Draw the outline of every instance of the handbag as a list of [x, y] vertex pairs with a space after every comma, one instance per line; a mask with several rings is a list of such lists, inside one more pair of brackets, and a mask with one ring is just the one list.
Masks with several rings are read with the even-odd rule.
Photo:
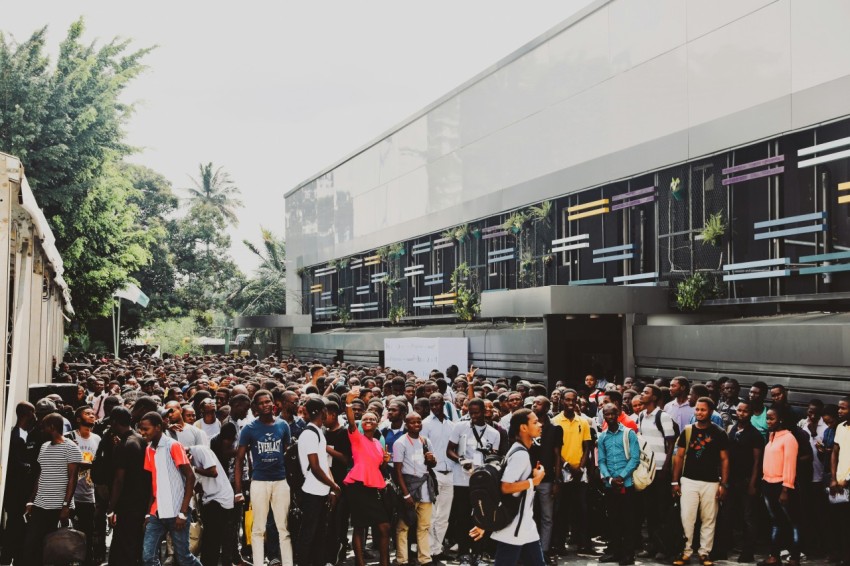
[[197, 496], [193, 496], [195, 499], [195, 510], [192, 511], [192, 521], [189, 525], [189, 549], [192, 554], [197, 555], [200, 550], [203, 533], [203, 523], [201, 519], [201, 515], [198, 509], [200, 504], [198, 500]]
[[63, 527], [60, 522], [58, 529], [48, 534], [44, 538], [43, 547], [43, 563], [48, 564], [62, 564], [76, 562], [84, 562], [86, 558], [86, 553], [87, 547], [85, 534], [78, 530], [74, 530], [70, 522], [67, 527]]

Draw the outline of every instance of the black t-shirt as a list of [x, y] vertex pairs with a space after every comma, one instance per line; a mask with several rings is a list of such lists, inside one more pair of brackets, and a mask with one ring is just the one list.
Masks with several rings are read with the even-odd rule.
[[813, 480], [814, 473], [813, 464], [814, 453], [810, 441], [810, 433], [794, 425], [791, 429], [792, 434], [795, 438], [798, 444], [797, 466], [796, 468], [795, 485], [797, 486], [810, 484]]
[[115, 512], [127, 511], [145, 512], [150, 502], [150, 494], [152, 486], [150, 473], [144, 469], [144, 461], [147, 444], [141, 436], [134, 432], [130, 432], [126, 438], [115, 447], [113, 454], [114, 470], [124, 469], [124, 481], [122, 491], [116, 506]]
[[720, 451], [728, 449], [729, 442], [727, 434], [721, 429], [712, 423], [706, 429], [701, 429], [695, 425], [690, 425], [680, 434], [677, 445], [682, 448], [686, 447], [686, 432], [690, 427], [691, 431], [690, 443], [687, 449], [685, 464], [682, 476], [689, 479], [708, 482], [718, 482], [720, 478]]
[[749, 481], [754, 464], [754, 460], [753, 449], [764, 449], [764, 439], [760, 432], [750, 424], [742, 429], [735, 427], [730, 431], [729, 437], [730, 481]]
[[539, 445], [533, 444], [530, 451], [532, 466], [535, 466], [538, 461], [541, 463], [545, 471], [544, 482], [552, 482], [556, 479], [554, 470], [555, 466], [555, 451], [560, 452], [563, 444], [563, 432], [561, 427], [547, 422], [543, 427]]
[[341, 484], [350, 469], [352, 461], [352, 450], [347, 428], [345, 427], [340, 427], [334, 431], [326, 430], [324, 434], [328, 446], [342, 453], [347, 459], [348, 465], [344, 464], [335, 458], [332, 460], [331, 469], [331, 474], [334, 480], [337, 484]]

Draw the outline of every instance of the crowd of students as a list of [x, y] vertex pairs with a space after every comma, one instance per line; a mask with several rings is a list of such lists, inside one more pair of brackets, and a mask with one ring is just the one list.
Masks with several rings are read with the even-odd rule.
[[[850, 483], [850, 397], [830, 406], [814, 398], [805, 410], [789, 404], [786, 387], [756, 382], [742, 395], [738, 381], [728, 378], [693, 384], [683, 376], [646, 383], [631, 377], [616, 385], [588, 374], [583, 383], [557, 382], [551, 390], [541, 383], [462, 372], [455, 366], [424, 376], [393, 368], [299, 362], [295, 357], [256, 359], [216, 356], [154, 358], [140, 355], [121, 360], [102, 358], [57, 368], [55, 382], [79, 384], [73, 403], [56, 394], [17, 406], [6, 479], [1, 564], [40, 565], [45, 537], [67, 519], [87, 537], [86, 565], [155, 565], [163, 558], [179, 565], [229, 565], [339, 566], [352, 549], [356, 566], [373, 559], [388, 564], [432, 566], [449, 559], [471, 566], [493, 560], [497, 566], [553, 564], [571, 552], [604, 563], [633, 564], [636, 556], [670, 563], [711, 565], [736, 553], [738, 563], [754, 562], [757, 548], [767, 547], [760, 565], [798, 564], [805, 555], [850, 564], [848, 487]], [[517, 508], [508, 525], [489, 533], [476, 512], [473, 474], [494, 462], [501, 462], [501, 495]]]

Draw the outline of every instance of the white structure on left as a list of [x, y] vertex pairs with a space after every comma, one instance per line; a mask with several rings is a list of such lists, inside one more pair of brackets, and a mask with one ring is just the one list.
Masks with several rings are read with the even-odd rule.
[[37, 204], [19, 159], [0, 152], [0, 346], [0, 418], [2, 433], [0, 440], [0, 499], [4, 490], [8, 457], [10, 432], [16, 422], [15, 407], [18, 402], [26, 400], [30, 384], [51, 383], [54, 365], [62, 360], [64, 344], [64, 323], [67, 315], [73, 314], [69, 289], [63, 278], [63, 263], [55, 245], [55, 239], [43, 213]]

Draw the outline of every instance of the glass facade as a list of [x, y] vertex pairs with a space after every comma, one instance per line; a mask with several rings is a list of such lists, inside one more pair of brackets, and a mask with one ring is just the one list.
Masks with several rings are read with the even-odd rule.
[[[660, 285], [672, 289], [697, 272], [705, 275], [711, 286], [704, 308], [756, 302], [790, 302], [808, 299], [827, 301], [846, 297], [850, 284], [850, 119], [769, 139], [693, 161], [595, 187], [503, 213], [300, 270], [303, 313], [311, 313], [315, 324], [380, 324], [408, 319], [455, 319], [458, 286], [482, 293], [551, 285]], [[452, 276], [463, 263], [470, 269], [453, 281]]]

